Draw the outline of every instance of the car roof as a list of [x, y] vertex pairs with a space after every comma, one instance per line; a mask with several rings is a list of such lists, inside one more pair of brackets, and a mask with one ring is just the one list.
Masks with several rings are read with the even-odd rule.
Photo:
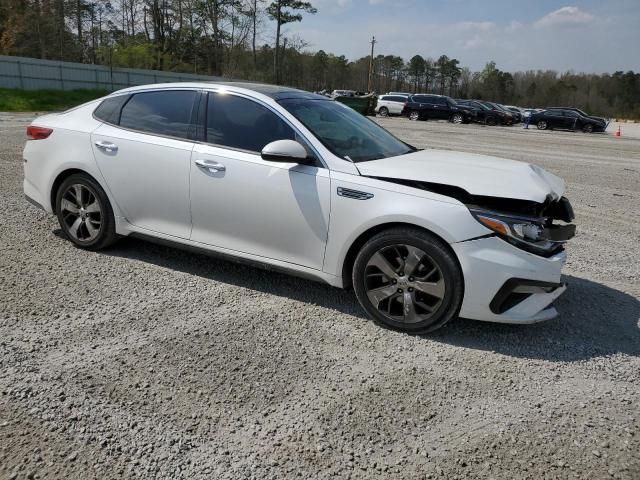
[[113, 93], [133, 93], [137, 91], [162, 90], [180, 88], [212, 89], [218, 87], [223, 87], [229, 91], [244, 93], [253, 92], [278, 100], [287, 99], [314, 99], [331, 100], [324, 96], [293, 88], [283, 86], [259, 83], [247, 82], [233, 82], [185, 82], [163, 83], [144, 85], [126, 88]]

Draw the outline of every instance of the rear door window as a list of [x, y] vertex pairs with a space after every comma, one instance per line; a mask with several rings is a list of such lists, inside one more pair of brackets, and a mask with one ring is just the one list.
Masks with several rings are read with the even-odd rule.
[[192, 128], [192, 110], [198, 94], [196, 91], [165, 91], [145, 92], [134, 94], [122, 109], [120, 120], [120, 126], [126, 128], [160, 135], [188, 139]]
[[109, 97], [104, 100], [96, 109], [94, 112], [96, 118], [105, 122], [116, 125], [119, 123], [120, 118], [120, 114], [122, 107], [130, 97], [130, 95], [118, 95], [120, 96]]
[[234, 95], [210, 93], [208, 99], [206, 125], [206, 141], [212, 144], [259, 153], [267, 144], [277, 140], [289, 139], [296, 140], [295, 132], [288, 124], [272, 111], [254, 101]]

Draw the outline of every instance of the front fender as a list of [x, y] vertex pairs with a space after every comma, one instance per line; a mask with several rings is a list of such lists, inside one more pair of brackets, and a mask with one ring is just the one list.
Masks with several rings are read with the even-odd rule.
[[[332, 173], [331, 192], [331, 215], [323, 270], [331, 275], [341, 276], [344, 263], [350, 248], [362, 235], [373, 229], [379, 229], [382, 225], [401, 224], [412, 225], [429, 231], [451, 244], [486, 234], [488, 230], [474, 219], [465, 205], [452, 198], [392, 183], [366, 177], [337, 174]], [[353, 198], [342, 196], [337, 193], [338, 186], [374, 195], [366, 200], [357, 200]]]

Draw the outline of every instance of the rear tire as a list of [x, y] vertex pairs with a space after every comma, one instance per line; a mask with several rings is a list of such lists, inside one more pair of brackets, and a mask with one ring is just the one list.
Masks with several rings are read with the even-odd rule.
[[362, 247], [356, 258], [352, 273], [352, 280], [356, 296], [364, 309], [377, 325], [414, 334], [424, 334], [438, 329], [458, 315], [463, 300], [464, 288], [463, 276], [455, 256], [442, 240], [430, 233], [416, 228], [402, 227], [389, 229], [374, 236]]
[[98, 183], [86, 174], [78, 173], [70, 176], [62, 182], [56, 193], [55, 204], [55, 210], [60, 225], [67, 238], [78, 247], [89, 250], [98, 250], [108, 247], [118, 239], [115, 229], [115, 220], [112, 208], [105, 192]]

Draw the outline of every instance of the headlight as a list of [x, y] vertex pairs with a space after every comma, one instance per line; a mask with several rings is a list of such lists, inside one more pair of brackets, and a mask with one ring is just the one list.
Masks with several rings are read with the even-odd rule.
[[[551, 230], [547, 227], [547, 219], [543, 217], [542, 218], [518, 216], [513, 216], [509, 215], [482, 209], [470, 208], [470, 211], [476, 220], [489, 229], [496, 233], [501, 238], [518, 247], [531, 252], [543, 255], [553, 253], [561, 248], [561, 244], [569, 239], [551, 238], [556, 236], [551, 234]], [[572, 225], [573, 232], [576, 228]]]

